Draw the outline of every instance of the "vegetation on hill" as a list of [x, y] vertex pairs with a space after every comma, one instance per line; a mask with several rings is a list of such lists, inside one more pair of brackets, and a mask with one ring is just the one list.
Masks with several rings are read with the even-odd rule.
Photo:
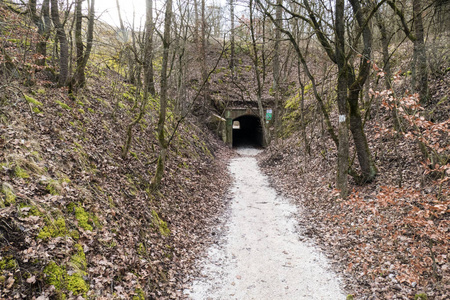
[[222, 159], [226, 153], [214, 136], [193, 118], [180, 121], [172, 101], [167, 109], [166, 136], [170, 138], [165, 175], [158, 190], [151, 189], [151, 180], [154, 175], [159, 146], [156, 129], [159, 95], [149, 96], [144, 113], [131, 129], [132, 136], [127, 155], [123, 156], [123, 148], [127, 140], [129, 125], [138, 116], [143, 93], [139, 86], [128, 83], [123, 76], [100, 63], [101, 52], [96, 48], [91, 62], [86, 69], [86, 87], [70, 93], [67, 87], [59, 87], [55, 69], [50, 63], [42, 68], [35, 64], [32, 42], [39, 39], [28, 19], [17, 14], [1, 4], [0, 9], [2, 26], [1, 41], [2, 50], [0, 100], [0, 298], [54, 298], [61, 299], [81, 297], [101, 299], [124, 298], [134, 299], [155, 298], [179, 298], [182, 292], [181, 288], [192, 268], [196, 257], [210, 235], [208, 224], [212, 224], [225, 207], [223, 200], [229, 179]]

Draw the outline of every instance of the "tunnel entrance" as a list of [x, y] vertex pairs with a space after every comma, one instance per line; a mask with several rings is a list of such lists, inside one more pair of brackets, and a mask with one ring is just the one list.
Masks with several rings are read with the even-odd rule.
[[233, 122], [233, 137], [232, 135], [233, 147], [250, 146], [258, 148], [263, 147], [263, 134], [261, 125], [259, 117], [254, 115], [245, 115], [234, 119]]

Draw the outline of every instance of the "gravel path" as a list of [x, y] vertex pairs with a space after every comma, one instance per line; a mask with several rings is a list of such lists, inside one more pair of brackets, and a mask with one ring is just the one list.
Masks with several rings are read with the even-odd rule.
[[296, 228], [296, 222], [292, 215], [297, 213], [297, 208], [286, 199], [278, 195], [268, 182], [267, 177], [263, 175], [258, 166], [255, 156], [259, 151], [255, 149], [241, 149], [237, 152], [241, 155], [230, 162], [229, 169], [234, 178], [234, 184], [231, 191], [232, 195], [231, 211], [225, 224], [226, 228], [221, 241], [210, 248], [204, 261], [200, 262], [202, 277], [196, 279], [190, 289], [184, 292], [192, 299], [298, 299], [346, 299], [344, 293], [340, 290], [337, 275], [331, 271], [324, 256], [311, 245], [301, 240]]

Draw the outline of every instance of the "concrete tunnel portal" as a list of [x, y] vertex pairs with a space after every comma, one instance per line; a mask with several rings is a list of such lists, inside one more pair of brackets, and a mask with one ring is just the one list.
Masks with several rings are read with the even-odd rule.
[[232, 144], [233, 148], [238, 147], [246, 146], [250, 146], [260, 148], [264, 146], [262, 129], [260, 120], [259, 116], [247, 114], [238, 117], [234, 119], [232, 124], [233, 128], [232, 133]]

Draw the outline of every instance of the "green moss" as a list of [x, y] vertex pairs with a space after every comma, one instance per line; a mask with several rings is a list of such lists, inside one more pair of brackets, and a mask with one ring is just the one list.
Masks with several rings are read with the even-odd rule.
[[74, 208], [75, 214], [75, 216], [78, 222], [78, 225], [85, 230], [93, 231], [93, 228], [89, 223], [90, 216], [89, 215], [84, 209], [83, 207], [79, 206], [78, 206]]
[[116, 207], [115, 206], [115, 204], [111, 196], [107, 196], [108, 201], [110, 208]]
[[167, 236], [170, 235], [170, 230], [168, 227], [167, 223], [160, 218], [158, 214], [155, 210], [152, 210], [153, 222], [154, 226], [158, 228], [160, 232], [163, 236]]
[[39, 108], [35, 106], [36, 107], [32, 107], [32, 111], [37, 114], [42, 113], [42, 112]]
[[78, 240], [80, 238], [79, 233], [77, 230], [70, 230], [69, 232], [69, 236], [72, 237], [73, 240]]
[[113, 248], [117, 246], [117, 243], [114, 241], [111, 242], [106, 244], [106, 246], [111, 247], [109, 248]]
[[134, 290], [135, 296], [131, 299], [136, 300], [145, 300], [146, 298], [145, 299], [145, 294], [143, 290], [139, 288], [138, 288]]
[[66, 279], [67, 285], [67, 290], [73, 292], [74, 295], [80, 295], [85, 293], [89, 290], [89, 286], [82, 277], [84, 276], [78, 273], [76, 273], [72, 275], [68, 275]]
[[25, 171], [22, 167], [18, 166], [16, 166], [14, 172], [15, 176], [19, 178], [29, 178], [30, 176], [27, 171]]
[[128, 93], [123, 93], [122, 95], [124, 99], [125, 99], [130, 102], [133, 102], [135, 98], [134, 96]]
[[[30, 177], [23, 177], [22, 176], [27, 176], [28, 172], [30, 172], [34, 174], [43, 174], [45, 170], [34, 162], [25, 158], [21, 157], [14, 157], [14, 159], [11, 163], [11, 166], [14, 166], [15, 172], [17, 177], [26, 178]], [[23, 175], [21, 176], [17, 176], [19, 175]]]
[[414, 300], [426, 300], [428, 299], [427, 294], [423, 293], [419, 293], [421, 294], [417, 294], [414, 296]]
[[55, 195], [61, 195], [64, 191], [64, 185], [65, 185], [71, 182], [71, 181], [66, 175], [61, 173], [57, 173], [57, 176], [60, 178], [56, 180], [54, 179], [47, 179], [41, 180], [41, 182], [39, 183], [46, 185], [46, 189], [50, 194]]
[[61, 290], [64, 286], [66, 273], [65, 269], [59, 266], [54, 262], [51, 262], [46, 266], [44, 270], [44, 274], [45, 274], [47, 279], [47, 283], [54, 286], [57, 290]]
[[72, 269], [69, 276], [66, 266], [58, 266], [55, 262], [51, 262], [44, 270], [47, 278], [47, 283], [54, 286], [58, 292], [66, 292], [64, 291], [72, 292], [72, 294], [76, 296], [85, 294], [89, 289], [89, 286], [83, 278], [86, 274], [87, 266], [86, 258], [84, 253], [83, 248], [80, 244], [75, 244], [76, 253], [72, 255], [68, 266]]
[[137, 253], [142, 256], [146, 254], [146, 250], [144, 245], [143, 243], [139, 243], [138, 246]]
[[79, 110], [78, 108], [78, 112], [82, 113], [80, 114], [85, 114], [85, 111], [84, 110], [80, 108]]
[[3, 195], [4, 193], [4, 197], [3, 202], [1, 199], [0, 202], [0, 207], [7, 206], [9, 206], [15, 203], [16, 201], [16, 196], [12, 187], [12, 186], [6, 183], [3, 183], [1, 187], [1, 191]]
[[63, 102], [56, 100], [58, 101], [55, 101], [60, 107], [67, 110], [71, 110], [71, 107], [70, 107], [66, 104]]
[[62, 191], [62, 186], [59, 181], [51, 179], [47, 182], [46, 189], [51, 195], [60, 195]]
[[92, 113], [96, 113], [95, 112], [92, 108], [88, 108], [88, 111]]
[[64, 218], [60, 217], [56, 221], [52, 222], [51, 221], [47, 219], [46, 221], [47, 225], [40, 231], [37, 237], [39, 239], [43, 239], [52, 238], [60, 236], [64, 236], [68, 233], [67, 232], [66, 226]]
[[83, 248], [81, 244], [75, 244], [74, 247], [75, 247], [77, 251], [71, 258], [70, 264], [74, 269], [83, 273], [84, 274], [86, 273], [87, 265], [85, 254]]
[[25, 94], [24, 95], [25, 100], [31, 104], [32, 104], [36, 106], [43, 106], [43, 104], [37, 100], [32, 97], [29, 96]]
[[45, 94], [46, 92], [46, 90], [42, 88], [39, 88], [37, 91], [38, 94]]
[[34, 216], [43, 216], [43, 214], [39, 211], [37, 207], [32, 205], [28, 205], [24, 203], [20, 203], [19, 206], [19, 207], [22, 211], [23, 208], [30, 208], [27, 210], [23, 210], [25, 213], [25, 217]]
[[69, 177], [63, 174], [59, 174], [60, 179], [58, 180], [62, 183], [67, 183], [67, 184], [71, 183], [71, 181]]
[[137, 159], [138, 159], [138, 155], [135, 153], [131, 151], [130, 150], [130, 155]]
[[31, 153], [30, 151], [30, 155], [39, 161], [43, 160], [42, 159], [39, 153], [40, 152], [34, 151], [32, 151]]
[[17, 264], [15, 260], [14, 260], [12, 256], [8, 256], [3, 259], [0, 259], [0, 270], [3, 270], [12, 269], [16, 268]]

